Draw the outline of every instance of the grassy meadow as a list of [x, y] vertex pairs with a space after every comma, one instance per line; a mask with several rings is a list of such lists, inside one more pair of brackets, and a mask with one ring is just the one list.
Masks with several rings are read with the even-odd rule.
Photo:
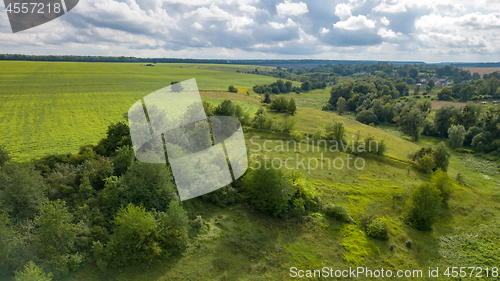
[[[408, 161], [408, 155], [425, 146], [435, 146], [441, 139], [426, 137], [415, 143], [392, 127], [364, 125], [347, 116], [341, 116], [320, 110], [329, 97], [329, 88], [298, 94], [293, 93], [282, 95], [297, 100], [296, 131], [311, 134], [323, 129], [331, 119], [344, 122], [349, 140], [359, 132], [362, 138], [371, 134], [378, 140], [384, 140], [387, 146], [387, 157], [363, 156], [367, 166], [362, 170], [352, 169], [299, 169], [322, 202], [330, 202], [346, 206], [354, 220], [354, 224], [342, 223], [316, 212], [297, 222], [276, 219], [258, 212], [246, 204], [238, 204], [225, 208], [219, 208], [198, 198], [183, 202], [183, 206], [190, 214], [201, 215], [210, 226], [195, 237], [184, 254], [158, 264], [101, 272], [96, 267], [87, 266], [68, 276], [66, 280], [289, 280], [291, 266], [303, 269], [320, 269], [325, 266], [337, 269], [344, 269], [355, 266], [365, 266], [371, 269], [411, 270], [422, 269], [426, 277], [427, 267], [478, 266], [500, 266], [500, 224], [497, 218], [500, 214], [500, 197], [498, 164], [469, 154], [452, 153], [448, 174], [455, 179], [460, 172], [464, 183], [455, 185], [455, 191], [447, 205], [443, 207], [438, 221], [431, 232], [418, 231], [403, 223], [400, 215], [414, 187], [430, 180], [430, 176], [420, 173]], [[258, 95], [251, 93], [252, 85], [273, 83], [277, 78], [235, 72], [244, 69], [253, 70], [255, 66], [218, 66], [214, 65], [160, 64], [152, 68], [140, 64], [90, 63], [0, 62], [0, 144], [4, 144], [16, 160], [26, 160], [52, 153], [76, 152], [82, 144], [95, 143], [104, 136], [108, 123], [123, 120], [123, 115], [136, 100], [175, 81], [196, 78], [203, 99], [216, 104], [228, 98], [252, 113], [262, 106]], [[389, 240], [374, 240], [361, 230], [360, 219], [368, 214], [383, 218], [389, 227]], [[245, 134], [247, 149], [256, 149], [250, 138], [257, 136], [261, 138], [252, 140], [261, 145], [267, 140], [273, 141], [288, 139], [287, 135], [249, 128]], [[297, 157], [296, 151], [276, 152], [264, 152], [269, 157], [284, 159]], [[299, 156], [321, 158], [320, 147], [315, 147], [314, 152], [299, 152]], [[324, 158], [348, 157], [344, 152], [324, 152]], [[231, 84], [239, 88], [239, 93], [230, 93], [225, 90]], [[447, 280], [443, 276], [432, 280]], [[277, 117], [285, 114], [268, 113]], [[412, 247], [406, 246], [411, 239]]]

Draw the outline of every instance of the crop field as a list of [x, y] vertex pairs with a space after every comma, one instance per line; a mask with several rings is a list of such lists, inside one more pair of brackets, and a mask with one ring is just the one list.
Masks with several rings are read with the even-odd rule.
[[250, 89], [256, 84], [266, 84], [274, 82], [276, 78], [232, 72], [188, 68], [181, 68], [167, 64], [158, 64], [154, 67], [146, 67], [139, 64], [101, 63], [43, 62], [21, 62], [1, 61], [0, 67], [0, 143], [6, 146], [16, 160], [26, 160], [52, 153], [76, 152], [81, 145], [87, 143], [94, 144], [104, 136], [107, 127], [111, 122], [124, 121], [123, 115], [135, 101], [154, 91], [167, 86], [173, 81], [180, 81], [195, 78], [200, 90], [210, 90], [225, 91], [231, 82], [238, 89]]
[[472, 73], [477, 72], [481, 75], [481, 77], [485, 74], [487, 74], [492, 73], [496, 71], [500, 71], [500, 67], [466, 67], [462, 67], [463, 70], [468, 70]]

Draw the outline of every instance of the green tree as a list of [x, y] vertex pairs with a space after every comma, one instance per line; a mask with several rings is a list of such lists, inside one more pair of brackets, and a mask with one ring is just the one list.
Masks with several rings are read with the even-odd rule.
[[441, 169], [446, 172], [449, 164], [449, 158], [451, 154], [450, 153], [444, 142], [440, 142], [437, 147], [434, 153], [434, 162], [436, 165], [436, 167]]
[[8, 151], [7, 150], [4, 146], [0, 146], [0, 167], [4, 166], [5, 163], [11, 159], [11, 158]]
[[409, 76], [414, 79], [418, 77], [419, 71], [418, 73], [418, 69], [414, 68], [411, 68], [409, 71]]
[[172, 181], [173, 178], [166, 166], [162, 165], [139, 162], [134, 162], [130, 167], [127, 173], [123, 177], [122, 181], [123, 185], [123, 196], [126, 202], [132, 203], [137, 206], [142, 206], [149, 210], [166, 211], [170, 202], [177, 198], [174, 185]]
[[133, 148], [130, 146], [124, 146], [117, 149], [117, 155], [113, 160], [114, 173], [116, 176], [120, 176], [126, 173], [130, 165], [134, 162], [135, 158], [135, 154]]
[[291, 81], [286, 81], [285, 84], [286, 92], [291, 92], [293, 90], [293, 86]]
[[15, 281], [51, 281], [52, 279], [52, 273], [46, 273], [32, 261], [29, 261], [29, 263], [25, 265], [23, 271], [17, 271], [15, 274]]
[[365, 124], [369, 124], [373, 123], [374, 124], [378, 124], [379, 122], [377, 115], [376, 115], [370, 110], [363, 110], [356, 115], [356, 119], [357, 121]]
[[432, 224], [437, 220], [441, 200], [440, 195], [440, 191], [435, 187], [428, 183], [424, 183], [412, 191], [411, 197], [407, 203], [404, 218], [408, 224], [419, 230], [429, 230], [432, 228]]
[[441, 89], [437, 95], [438, 99], [441, 100], [452, 100], [453, 91], [448, 87], [444, 87], [446, 88]]
[[346, 100], [342, 97], [340, 97], [337, 102], [336, 106], [337, 108], [338, 113], [339, 111], [339, 115], [341, 115], [344, 111], [346, 107]]
[[217, 116], [234, 116], [236, 112], [236, 107], [232, 101], [230, 100], [225, 100], [220, 104], [218, 105], [214, 111], [214, 115]]
[[126, 207], [119, 210], [114, 220], [114, 230], [106, 247], [107, 256], [111, 265], [120, 266], [125, 266], [135, 264], [151, 263], [155, 259], [162, 255], [162, 251], [157, 240], [158, 235], [156, 230], [157, 222], [153, 215], [142, 207], [137, 207], [130, 203]]
[[346, 132], [344, 125], [342, 122], [334, 121], [329, 121], [326, 126], [325, 131], [327, 140], [331, 140], [344, 141]]
[[420, 135], [424, 125], [426, 117], [426, 114], [417, 108], [413, 108], [408, 111], [403, 111], [399, 116], [395, 117], [395, 121], [396, 121], [401, 131], [408, 135], [412, 136], [414, 141], [418, 141]]
[[301, 88], [303, 91], [307, 91], [311, 90], [311, 83], [308, 81], [306, 81], [301, 84]]
[[[98, 154], [103, 155], [109, 156], [115, 152], [117, 148], [126, 145], [132, 146], [132, 143], [130, 135], [130, 130], [127, 124], [123, 122], [112, 124], [108, 127], [106, 137], [102, 139], [99, 143], [94, 149]], [[150, 111], [148, 111], [149, 115], [152, 115]]]
[[82, 226], [73, 223], [73, 216], [68, 210], [66, 206], [66, 202], [59, 200], [53, 201], [46, 201], [40, 204], [40, 214], [35, 220], [36, 230], [35, 228], [36, 249], [37, 255], [42, 258], [43, 262], [47, 267], [52, 269], [58, 275], [63, 275], [68, 273], [69, 269], [69, 264], [72, 254], [76, 253], [75, 244], [78, 235], [82, 229]]
[[458, 148], [462, 147], [465, 138], [465, 134], [466, 132], [464, 126], [460, 125], [456, 126], [451, 126], [449, 130], [448, 129], [448, 133], [450, 144], [450, 145], [453, 149]]
[[269, 109], [271, 110], [280, 112], [287, 111], [289, 102], [283, 97], [279, 97], [272, 100]]
[[433, 79], [429, 79], [427, 83], [428, 89], [429, 87], [429, 93], [435, 86], [435, 81]]
[[439, 135], [442, 137], [448, 137], [448, 130], [453, 123], [458, 121], [458, 117], [460, 114], [459, 109], [452, 105], [445, 105], [436, 111], [434, 119], [434, 127]]
[[26, 219], [33, 219], [35, 214], [39, 209], [39, 204], [45, 200], [45, 193], [47, 189], [40, 175], [34, 170], [33, 166], [22, 165], [12, 163], [8, 163], [1, 168], [0, 175], [0, 205], [4, 211], [8, 213], [15, 221], [20, 221]]
[[214, 114], [215, 108], [213, 104], [207, 101], [203, 101], [202, 103], [204, 108], [205, 114], [208, 116], [214, 116]]
[[408, 96], [409, 94], [409, 85], [405, 82], [399, 82], [395, 84], [395, 88], [396, 88], [400, 95], [401, 96]]
[[265, 93], [264, 98], [262, 102], [266, 104], [270, 104], [271, 102], [271, 98], [269, 93]]
[[450, 198], [453, 191], [453, 181], [449, 178], [448, 174], [444, 172], [440, 169], [439, 168], [432, 174], [431, 179], [431, 185], [435, 187], [440, 191], [440, 195], [443, 203], [446, 203]]
[[178, 201], [171, 201], [166, 212], [159, 214], [158, 223], [157, 227], [160, 247], [164, 250], [164, 255], [179, 253], [187, 246], [189, 238], [188, 233], [188, 226], [189, 220], [187, 214]]
[[228, 92], [237, 93], [237, 88], [232, 85], [231, 84], [228, 88]]
[[288, 103], [287, 112], [291, 114], [291, 115], [295, 115], [297, 109], [295, 101], [292, 97]]

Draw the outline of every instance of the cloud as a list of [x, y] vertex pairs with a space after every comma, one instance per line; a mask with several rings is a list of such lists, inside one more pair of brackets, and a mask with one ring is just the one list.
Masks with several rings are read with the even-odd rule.
[[386, 28], [380, 28], [377, 33], [379, 35], [384, 38], [395, 38], [401, 35], [403, 34], [401, 33], [395, 33], [394, 31], [385, 29]]
[[335, 7], [335, 11], [334, 14], [338, 16], [341, 20], [345, 20], [351, 17], [352, 15], [351, 9], [348, 4], [342, 3], [340, 4], [339, 4]]
[[344, 21], [340, 21], [332, 25], [336, 28], [348, 30], [353, 30], [370, 29], [375, 28], [375, 21], [369, 19], [368, 20], [366, 16], [362, 15], [357, 15], [359, 16], [352, 16], [346, 20]]
[[382, 24], [386, 26], [387, 26], [391, 23], [390, 22], [386, 17], [384, 17], [380, 20], [381, 24]]
[[390, 5], [391, 4], [386, 4], [385, 1], [384, 2], [375, 7], [372, 11], [382, 13], [399, 13], [406, 12], [407, 10], [404, 3], [400, 2], [396, 4]]
[[279, 16], [296, 16], [304, 14], [308, 12], [307, 4], [303, 2], [295, 3], [290, 2], [289, 0], [285, 0], [284, 2], [277, 5], [276, 6], [276, 10]]

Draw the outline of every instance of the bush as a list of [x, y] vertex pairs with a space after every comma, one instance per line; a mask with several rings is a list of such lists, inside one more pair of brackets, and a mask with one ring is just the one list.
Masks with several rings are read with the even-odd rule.
[[301, 133], [296, 131], [292, 131], [291, 133], [290, 131], [290, 135], [291, 139], [292, 139], [297, 142], [301, 141], [305, 139], [305, 136]]
[[324, 206], [323, 211], [324, 214], [337, 220], [343, 222], [351, 223], [353, 220], [345, 206], [335, 205], [331, 203]]
[[287, 111], [289, 114], [294, 115], [295, 115], [297, 109], [295, 101], [293, 98], [291, 98], [288, 104]]
[[269, 108], [270, 110], [280, 112], [287, 111], [288, 109], [289, 102], [283, 97], [279, 97], [272, 100]]
[[232, 85], [231, 84], [228, 88], [228, 92], [237, 93], [237, 88]]
[[430, 173], [434, 170], [435, 166], [436, 166], [432, 157], [433, 156], [427, 155], [425, 155], [425, 156], [417, 160], [417, 167], [422, 171], [426, 173]]
[[357, 121], [368, 125], [368, 124], [372, 123], [377, 124], [379, 123], [378, 117], [370, 110], [363, 110], [356, 115], [356, 119]]
[[403, 216], [406, 223], [419, 230], [430, 230], [433, 223], [437, 220], [441, 200], [440, 195], [440, 191], [429, 183], [425, 183], [414, 189], [411, 196], [406, 205], [406, 210]]
[[369, 135], [363, 140], [365, 147], [366, 152], [374, 154], [383, 156], [385, 154], [387, 147], [384, 140], [380, 141], [376, 140], [374, 136]]
[[270, 104], [271, 102], [271, 98], [269, 93], [265, 93], [264, 98], [262, 102], [266, 104]]
[[443, 172], [441, 169], [437, 169], [432, 175], [431, 180], [431, 184], [439, 190], [442, 201], [442, 202], [446, 203], [449, 199], [450, 198], [453, 191], [453, 184], [452, 180], [448, 177], [447, 173]]
[[211, 192], [203, 195], [202, 197], [203, 199], [212, 203], [220, 207], [225, 207], [233, 204], [239, 201], [239, 195], [235, 189], [230, 185], [226, 186]]
[[286, 218], [291, 217], [297, 217], [303, 215], [309, 210], [315, 210], [318, 204], [317, 201], [313, 195], [310, 187], [305, 184], [305, 180], [297, 171], [285, 172], [281, 169], [272, 168], [272, 159], [260, 159], [250, 164], [252, 165], [242, 180], [242, 187], [249, 202], [258, 209], [273, 216]]
[[447, 171], [447, 168], [449, 164], [450, 153], [444, 142], [440, 142], [437, 147], [434, 153], [434, 158], [433, 158], [435, 165], [436, 168], [439, 168], [443, 170], [443, 171]]
[[326, 137], [329, 141], [330, 140], [344, 141], [346, 131], [343, 123], [341, 122], [334, 121], [330, 121], [327, 125], [325, 129]]
[[383, 219], [379, 218], [376, 218], [371, 220], [367, 227], [367, 234], [372, 237], [375, 238], [380, 239], [384, 239], [384, 240], [388, 238], [388, 229]]
[[117, 155], [112, 161], [114, 169], [114, 173], [116, 176], [120, 176], [126, 173], [128, 169], [132, 164], [133, 163], [135, 158], [135, 154], [133, 148], [130, 146], [125, 146], [117, 149]]

